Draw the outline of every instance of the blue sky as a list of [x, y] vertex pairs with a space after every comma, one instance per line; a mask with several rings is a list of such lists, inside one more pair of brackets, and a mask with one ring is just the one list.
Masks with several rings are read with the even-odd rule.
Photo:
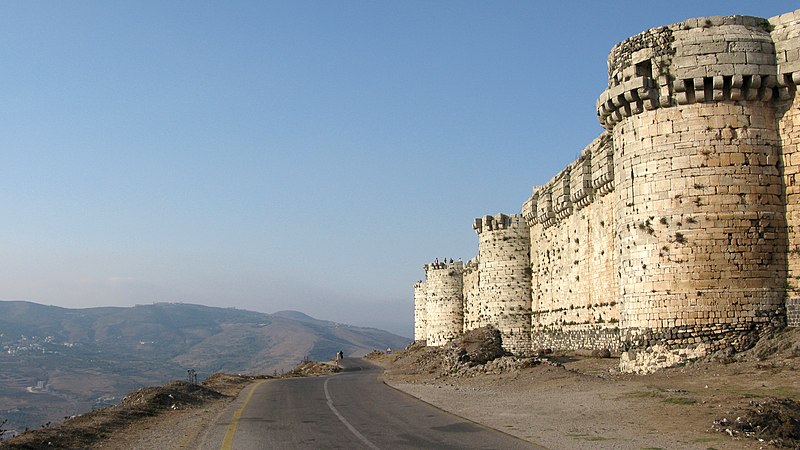
[[638, 2], [330, 1], [245, 2], [105, 1], [57, 2], [24, 1], [0, 3], [0, 268], [0, 297], [70, 307], [186, 302], [270, 312], [293, 308], [323, 319], [382, 328], [412, 336], [413, 282], [424, 276], [420, 265], [437, 257], [472, 258], [478, 250], [471, 220], [484, 214], [517, 213], [533, 186], [548, 181], [601, 132], [593, 105], [606, 85], [606, 57], [613, 44], [649, 28], [705, 15], [744, 14], [769, 17], [798, 8], [789, 1], [671, 1], [668, 7]]

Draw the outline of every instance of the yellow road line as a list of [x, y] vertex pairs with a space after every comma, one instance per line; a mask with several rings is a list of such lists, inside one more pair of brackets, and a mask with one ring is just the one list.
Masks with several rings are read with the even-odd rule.
[[222, 443], [221, 450], [233, 450], [233, 439], [238, 426], [238, 422], [243, 412], [253, 395], [258, 386], [268, 380], [262, 380], [255, 383], [251, 388], [241, 407], [235, 412]]

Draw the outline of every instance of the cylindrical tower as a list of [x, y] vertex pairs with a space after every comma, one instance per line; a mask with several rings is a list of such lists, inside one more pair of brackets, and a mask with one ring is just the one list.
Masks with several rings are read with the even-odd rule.
[[414, 341], [425, 341], [427, 338], [427, 332], [426, 321], [427, 317], [426, 310], [426, 284], [422, 280], [414, 284]]
[[423, 265], [426, 275], [425, 287], [426, 293], [426, 340], [428, 346], [441, 346], [463, 334], [463, 262], [453, 262], [451, 263], [435, 263]]
[[615, 190], [618, 200], [614, 215], [620, 276], [620, 326], [627, 344], [634, 347], [660, 346], [668, 350], [683, 349], [681, 355], [696, 356], [723, 347], [743, 348], [749, 346], [762, 330], [781, 324], [786, 277], [785, 225], [779, 143], [774, 106], [770, 102], [776, 90], [775, 53], [767, 20], [750, 17], [735, 16], [694, 19], [641, 33], [613, 47], [609, 57], [609, 87], [598, 100], [598, 119], [613, 134]]
[[494, 325], [502, 332], [503, 348], [516, 354], [528, 353], [531, 349], [531, 280], [530, 257], [530, 236], [528, 227], [521, 214], [508, 215], [499, 214], [475, 219], [474, 228], [479, 237], [479, 248], [478, 265], [480, 274], [479, 283], [480, 306], [478, 312], [479, 325]]

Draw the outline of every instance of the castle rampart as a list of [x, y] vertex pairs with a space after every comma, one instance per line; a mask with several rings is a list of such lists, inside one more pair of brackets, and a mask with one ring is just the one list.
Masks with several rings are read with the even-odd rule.
[[[478, 274], [470, 273], [467, 313], [462, 329], [489, 324], [502, 329], [512, 351], [519, 353], [538, 348], [627, 350], [620, 361], [623, 371], [647, 371], [721, 349], [743, 350], [761, 335], [779, 327], [800, 325], [800, 128], [800, 102], [796, 93], [800, 75], [800, 10], [767, 20], [748, 16], [718, 16], [694, 19], [646, 31], [615, 45], [608, 57], [608, 87], [596, 101], [598, 120], [605, 131], [582, 151], [579, 157], [546, 183], [534, 189], [522, 209], [515, 233], [525, 229], [527, 241], [502, 226], [511, 216], [487, 216], [474, 222], [479, 236]], [[520, 270], [525, 253], [519, 245], [528, 245], [529, 273]], [[529, 328], [518, 326], [527, 314]], [[518, 337], [530, 329], [529, 341]], [[529, 279], [528, 287], [520, 286], [520, 279]]]
[[[609, 134], [604, 133], [582, 151], [578, 160], [543, 186], [534, 188], [532, 196], [522, 207], [523, 214], [530, 227], [531, 244], [532, 292], [532, 344], [534, 348], [551, 348], [620, 349], [619, 328], [619, 312], [615, 261], [613, 208], [615, 197], [607, 195], [614, 190], [613, 161], [613, 146]], [[569, 214], [562, 214], [542, 220], [543, 214], [533, 214], [537, 210], [541, 211], [540, 198], [552, 198], [552, 191], [563, 185], [569, 173], [572, 205], [576, 205]]]

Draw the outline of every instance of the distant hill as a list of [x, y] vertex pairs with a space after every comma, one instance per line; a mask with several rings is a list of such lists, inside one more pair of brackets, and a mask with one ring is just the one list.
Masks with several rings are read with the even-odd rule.
[[200, 379], [219, 371], [238, 373], [272, 373], [289, 369], [304, 359], [328, 360], [341, 350], [347, 355], [360, 356], [374, 349], [405, 347], [410, 339], [372, 328], [358, 327], [317, 319], [296, 311], [283, 311], [273, 314], [179, 303], [160, 303], [130, 307], [110, 307], [70, 309], [18, 301], [0, 301], [0, 420], [9, 419], [5, 428], [31, 427], [118, 401], [126, 393], [145, 385], [161, 384], [170, 380], [186, 378], [188, 369], [195, 369]]

